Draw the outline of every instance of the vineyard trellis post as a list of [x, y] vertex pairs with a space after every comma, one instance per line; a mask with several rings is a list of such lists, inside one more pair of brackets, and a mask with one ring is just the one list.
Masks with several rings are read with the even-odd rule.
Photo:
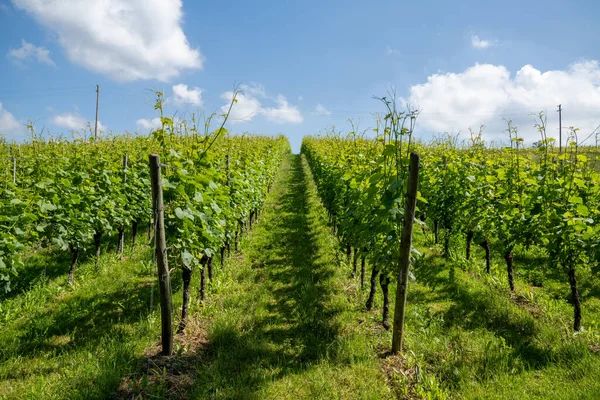
[[397, 354], [402, 348], [407, 295], [408, 277], [412, 244], [412, 235], [417, 196], [419, 173], [419, 154], [413, 151], [410, 156], [409, 172], [406, 207], [405, 209], [403, 229], [401, 239], [399, 261], [399, 272], [398, 283], [396, 293], [392, 345], [392, 353]]
[[[232, 200], [231, 199], [232, 195], [231, 188], [231, 184], [230, 161], [230, 156], [228, 153], [226, 156], [226, 185], [229, 189], [230, 199], [230, 204], [232, 204]], [[231, 237], [231, 233], [228, 228], [227, 232], [227, 236], [225, 246], [226, 246], [227, 254], [228, 257], [231, 256], [231, 240], [230, 235]], [[224, 266], [223, 257], [222, 259], [222, 266]]]
[[13, 184], [17, 185], [16, 184], [16, 170], [17, 166], [16, 159], [13, 155], [12, 158], [12, 170]]
[[149, 155], [152, 189], [153, 210], [156, 240], [155, 241], [155, 253], [158, 269], [159, 289], [161, 313], [162, 339], [162, 354], [171, 356], [173, 349], [172, 304], [172, 299], [171, 286], [167, 258], [166, 241], [164, 223], [164, 212], [163, 197], [161, 177], [161, 169], [160, 156], [156, 154]]
[[560, 104], [558, 105], [558, 109], [557, 111], [559, 115], [559, 153], [562, 153], [562, 105]]
[[96, 95], [97, 93], [96, 102], [96, 107], [95, 124], [94, 135], [94, 139], [97, 140], [98, 136], [97, 132], [98, 130], [98, 118], [99, 104], [99, 100], [100, 86], [98, 85], [96, 85]]
[[[118, 237], [117, 254], [122, 254], [124, 249], [124, 231], [125, 227], [121, 225], [118, 229]], [[123, 166], [122, 164], [123, 173], [122, 180], [124, 190], [127, 182], [127, 173], [128, 157], [126, 153], [123, 157]]]

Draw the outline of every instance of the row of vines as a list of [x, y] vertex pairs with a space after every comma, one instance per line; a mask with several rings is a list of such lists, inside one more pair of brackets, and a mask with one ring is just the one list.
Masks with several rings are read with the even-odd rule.
[[[577, 129], [571, 128], [567, 147], [560, 153], [554, 140], [546, 136], [545, 116], [541, 113], [535, 126], [541, 137], [535, 148], [525, 148], [516, 128], [509, 121], [507, 132], [510, 145], [502, 148], [490, 148], [485, 145], [481, 132], [471, 132], [471, 139], [463, 142], [452, 136], [439, 137], [428, 143], [415, 141], [412, 134], [417, 113], [397, 112], [393, 103], [383, 98], [388, 113], [378, 121], [375, 139], [367, 139], [356, 131], [344, 136], [335, 132], [319, 137], [304, 138], [302, 148], [311, 168], [334, 229], [346, 249], [348, 260], [354, 259], [353, 273], [357, 275], [357, 261], [361, 260], [361, 284], [364, 284], [366, 258], [371, 266], [370, 293], [365, 307], [372, 309], [378, 275], [383, 294], [383, 324], [388, 329], [388, 286], [391, 279], [397, 279], [400, 239], [403, 222], [409, 154], [412, 150], [421, 154], [420, 183], [415, 222], [426, 232], [433, 232], [435, 243], [441, 242], [446, 257], [452, 251], [450, 241], [464, 237], [466, 259], [471, 258], [471, 246], [474, 242], [486, 250], [486, 271], [490, 272], [491, 249], [499, 250], [505, 262], [509, 290], [514, 291], [514, 250], [535, 248], [544, 253], [548, 260], [548, 268], [560, 268], [574, 310], [573, 329], [578, 332], [582, 327], [581, 301], [577, 281], [577, 270], [597, 271], [600, 261], [600, 179], [596, 149], [578, 146]], [[413, 247], [413, 256], [421, 254]]]
[[[184, 286], [189, 301], [189, 283], [193, 270], [200, 269], [202, 273], [201, 298], [205, 297], [206, 273], [212, 278], [212, 261], [216, 255], [222, 262], [233, 246], [237, 250], [239, 237], [256, 220], [282, 158], [289, 150], [289, 143], [284, 137], [230, 136], [222, 126], [214, 132], [208, 132], [208, 122], [203, 133], [197, 131], [195, 124], [175, 123], [171, 118], [161, 117], [162, 127], [149, 136], [118, 136], [100, 140], [86, 139], [64, 140], [57, 138], [46, 140], [34, 134], [28, 143], [0, 143], [0, 280], [5, 291], [11, 291], [11, 282], [18, 281], [18, 271], [23, 267], [24, 257], [28, 249], [47, 247], [71, 253], [71, 263], [68, 267], [68, 282], [73, 283], [77, 264], [81, 254], [90, 254], [97, 260], [109, 241], [116, 239], [118, 255], [124, 251], [124, 236], [130, 234], [132, 247], [139, 243], [138, 231], [148, 229], [147, 241], [151, 244], [154, 225], [150, 177], [149, 154], [161, 154], [163, 174], [164, 220], [170, 264], [183, 269]], [[187, 300], [184, 305], [181, 328], [185, 326]]]

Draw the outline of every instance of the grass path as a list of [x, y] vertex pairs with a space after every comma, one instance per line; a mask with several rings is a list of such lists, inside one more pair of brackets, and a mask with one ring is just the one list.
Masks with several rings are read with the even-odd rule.
[[306, 164], [299, 155], [292, 155], [284, 162], [265, 205], [261, 220], [244, 245], [242, 257], [209, 307], [209, 340], [204, 362], [199, 368], [191, 398], [288, 399], [308, 398], [339, 399], [370, 399], [391, 398], [391, 393], [388, 387], [372, 342], [358, 322], [362, 313], [348, 294], [354, 286], [347, 274], [347, 270], [339, 267], [337, 242], [328, 229], [325, 212], [318, 200], [315, 187]]
[[[97, 270], [89, 253], [77, 270], [75, 286], [66, 285], [67, 258], [62, 252], [32, 251], [15, 290], [0, 297], [0, 399], [97, 399], [120, 398], [259, 399], [509, 399], [520, 398], [551, 399], [599, 399], [600, 346], [594, 329], [574, 336], [569, 330], [570, 306], [549, 296], [553, 280], [527, 298], [528, 285], [518, 280], [518, 294], [508, 294], [501, 269], [489, 276], [482, 273], [482, 257], [475, 248], [475, 260], [468, 264], [458, 257], [443, 259], [418, 229], [414, 240], [425, 253], [412, 267], [417, 280], [410, 283], [406, 327], [405, 355], [381, 359], [390, 344], [391, 334], [381, 327], [381, 292], [379, 287], [374, 311], [364, 312], [365, 291], [360, 291], [332, 233], [307, 165], [299, 155], [290, 155], [284, 160], [260, 218], [250, 234], [242, 237], [241, 252], [226, 261], [224, 270], [215, 262], [215, 278], [209, 285], [207, 302], [198, 302], [199, 273], [193, 273], [189, 329], [177, 336], [174, 357], [158, 358], [160, 321], [150, 247], [142, 243], [121, 262], [114, 253], [114, 243], [109, 243]], [[172, 278], [175, 314], [179, 316], [182, 294], [180, 269], [175, 269]], [[600, 319], [597, 300], [593, 301], [584, 314], [590, 322]], [[163, 365], [169, 373], [163, 378]]]

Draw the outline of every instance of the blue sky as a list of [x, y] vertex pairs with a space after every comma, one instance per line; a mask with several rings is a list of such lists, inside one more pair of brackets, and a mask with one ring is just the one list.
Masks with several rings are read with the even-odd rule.
[[95, 84], [101, 85], [100, 120], [104, 130], [114, 132], [148, 132], [156, 115], [151, 90], [165, 91], [168, 113], [191, 111], [220, 112], [234, 83], [243, 83], [244, 94], [228, 127], [232, 132], [285, 133], [297, 152], [303, 135], [318, 133], [330, 126], [346, 131], [350, 129], [349, 118], [359, 122], [362, 129], [373, 127], [373, 114], [383, 109], [371, 96], [382, 96], [395, 85], [398, 97], [421, 110], [416, 135], [426, 139], [439, 132], [465, 132], [484, 123], [487, 140], [503, 140], [503, 118], [515, 119], [527, 140], [536, 140], [530, 113], [547, 110], [550, 136], [557, 132], [556, 104], [563, 104], [563, 126], [573, 125], [590, 134], [600, 121], [600, 47], [596, 46], [600, 31], [596, 18], [600, 13], [600, 3], [591, 1], [567, 2], [529, 1], [427, 1], [413, 2], [383, 1], [259, 1], [199, 2], [172, 0], [147, 0], [91, 2], [84, 0], [61, 1], [43, 0], [0, 0], [0, 132], [12, 140], [26, 137], [23, 126], [28, 119], [55, 134], [66, 133], [94, 119]]

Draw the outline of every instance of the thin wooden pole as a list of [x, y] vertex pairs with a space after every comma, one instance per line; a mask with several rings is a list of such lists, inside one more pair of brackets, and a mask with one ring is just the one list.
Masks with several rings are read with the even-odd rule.
[[126, 184], [127, 180], [127, 175], [128, 157], [126, 153], [123, 157], [123, 184]]
[[98, 84], [96, 90], [97, 95], [96, 102], [96, 109], [95, 124], [94, 135], [94, 139], [97, 140], [98, 136], [98, 117], [99, 103], [99, 99], [100, 87]]
[[559, 122], [559, 153], [562, 153], [562, 106], [560, 103], [558, 106]]
[[156, 239], [155, 252], [158, 268], [158, 273], [160, 297], [162, 335], [162, 354], [171, 356], [173, 349], [172, 304], [172, 296], [170, 279], [167, 258], [166, 240], [164, 222], [164, 210], [162, 189], [160, 156], [152, 153], [149, 157], [152, 187], [153, 211], [156, 229], [155, 231]]
[[[118, 239], [117, 254], [122, 254], [124, 249], [124, 239], [125, 225], [118, 227]], [[127, 175], [126, 175], [128, 159], [127, 155], [123, 155], [123, 175], [122, 179], [123, 187], [125, 188], [126, 181], [127, 179]]]
[[404, 224], [401, 238], [399, 262], [399, 274], [396, 295], [392, 344], [392, 353], [395, 354], [402, 350], [407, 293], [408, 277], [412, 244], [412, 234], [418, 186], [419, 172], [419, 155], [413, 151], [410, 155], [409, 174], [407, 197], [404, 219]]
[[13, 167], [12, 170], [13, 180], [13, 184], [17, 185], [16, 184], [16, 168], [17, 166], [16, 159], [13, 155], [12, 160]]

